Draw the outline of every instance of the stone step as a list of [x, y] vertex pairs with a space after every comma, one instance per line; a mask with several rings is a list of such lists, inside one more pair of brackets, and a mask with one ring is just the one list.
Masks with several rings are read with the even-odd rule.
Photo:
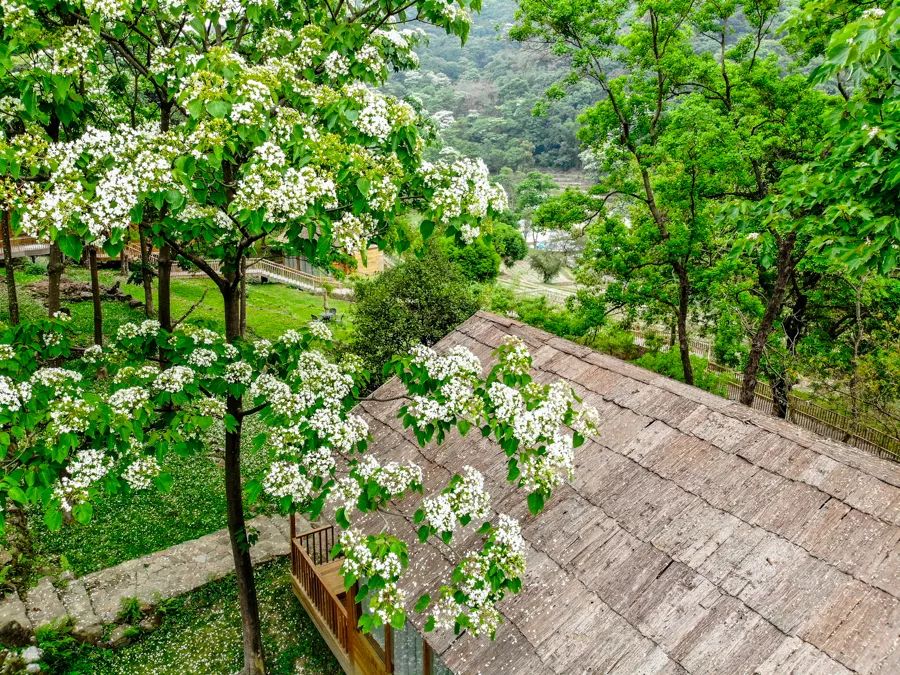
[[25, 601], [29, 618], [35, 629], [57, 621], [66, 616], [66, 609], [57, 591], [49, 577], [43, 577], [38, 582], [36, 586], [28, 591]]

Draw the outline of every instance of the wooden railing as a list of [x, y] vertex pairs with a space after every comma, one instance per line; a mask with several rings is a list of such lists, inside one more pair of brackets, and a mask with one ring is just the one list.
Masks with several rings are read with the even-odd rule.
[[[347, 295], [351, 289], [332, 277], [315, 275], [264, 259], [252, 260], [247, 266], [246, 270], [247, 276], [260, 277], [265, 277], [287, 285], [319, 291], [323, 289], [326, 284], [338, 295]], [[202, 277], [206, 274], [198, 269], [183, 269], [175, 264], [171, 273], [171, 277]], [[130, 243], [126, 248], [129, 256], [136, 260], [140, 258], [140, 247]], [[221, 268], [220, 261], [208, 260], [207, 262], [214, 271], [219, 272]], [[158, 264], [158, 253], [153, 252], [150, 257], [154, 264]]]
[[344, 601], [329, 589], [317, 570], [320, 565], [335, 561], [330, 554], [334, 541], [334, 527], [328, 526], [296, 536], [291, 542], [291, 552], [292, 574], [321, 620], [332, 634], [343, 651], [349, 656], [351, 650], [351, 623]]
[[336, 542], [334, 526], [325, 526], [304, 533], [297, 536], [298, 543], [306, 552], [315, 565], [322, 565], [337, 559], [331, 556], [331, 551]]
[[[866, 425], [857, 419], [789, 393], [787, 419], [797, 425], [826, 437], [846, 443], [884, 458], [900, 461], [900, 439], [883, 430]], [[732, 400], [739, 400], [741, 386], [740, 373], [712, 361], [712, 342], [690, 337], [690, 352], [708, 359], [708, 369], [726, 375], [726, 396]], [[770, 385], [764, 382], [757, 382], [752, 408], [768, 414], [774, 414], [773, 394]], [[648, 339], [654, 335], [659, 339], [659, 334], [652, 330], [631, 329], [636, 345], [645, 346]], [[660, 351], [669, 351], [668, 342], [664, 340]]]

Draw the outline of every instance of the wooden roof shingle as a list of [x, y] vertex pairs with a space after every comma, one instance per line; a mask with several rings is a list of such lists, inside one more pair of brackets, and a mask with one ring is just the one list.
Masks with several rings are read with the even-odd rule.
[[[503, 317], [479, 312], [436, 346], [439, 350], [458, 343], [471, 348], [486, 365], [491, 351], [509, 334], [521, 336], [533, 353], [537, 380], [565, 379], [602, 413], [601, 434], [577, 450], [575, 481], [558, 489], [538, 517], [528, 515], [524, 494], [506, 481], [506, 457], [491, 441], [473, 433], [421, 449], [395, 416], [400, 402], [367, 402], [361, 407], [375, 438], [372, 450], [380, 460], [411, 459], [424, 468], [427, 490], [437, 490], [467, 463], [483, 472], [496, 509], [520, 518], [528, 548], [528, 568], [522, 592], [501, 602], [504, 621], [494, 642], [444, 633], [426, 633], [426, 638], [451, 670], [461, 673], [900, 673], [900, 466], [842, 444]], [[411, 543], [411, 566], [402, 582], [412, 605], [420, 593], [433, 591], [447, 580], [467, 541], [474, 547], [477, 537], [462, 535], [452, 548], [439, 543], [418, 544], [412, 519], [416, 499], [399, 504], [400, 514], [367, 516], [362, 525], [376, 531], [388, 525]], [[400, 385], [392, 380], [374, 395], [382, 399], [400, 393]], [[422, 618], [411, 613], [411, 621], [422, 631]]]

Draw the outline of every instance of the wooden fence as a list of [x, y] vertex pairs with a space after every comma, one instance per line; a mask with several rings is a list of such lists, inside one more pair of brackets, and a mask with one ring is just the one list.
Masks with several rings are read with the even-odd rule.
[[[789, 393], [787, 419], [801, 427], [829, 438], [843, 442], [891, 460], [900, 461], [900, 439], [884, 431], [862, 423], [857, 419]], [[741, 385], [741, 373], [712, 362], [712, 341], [690, 338], [691, 353], [709, 359], [709, 369], [727, 376], [725, 393], [730, 400], [739, 400]], [[773, 390], [767, 383], [759, 382], [756, 387], [753, 408], [767, 414], [774, 414]], [[659, 334], [651, 330], [631, 329], [636, 344], [645, 347], [649, 339], [661, 340]], [[668, 339], [662, 339], [661, 351], [669, 351]]]
[[[270, 280], [290, 286], [314, 292], [323, 292], [327, 285], [329, 293], [338, 296], [352, 296], [352, 289], [334, 278], [312, 274], [264, 259], [257, 259], [249, 262], [246, 268], [246, 272], [249, 277]], [[173, 265], [171, 276], [175, 278], [196, 277], [202, 277], [206, 274], [197, 268], [187, 269], [181, 268], [177, 265]], [[140, 260], [140, 248], [130, 243], [127, 248], [129, 256], [136, 260]], [[219, 272], [221, 268], [219, 261], [208, 260], [207, 262], [214, 271]], [[158, 264], [158, 253], [152, 252], [151, 259], [154, 264]]]

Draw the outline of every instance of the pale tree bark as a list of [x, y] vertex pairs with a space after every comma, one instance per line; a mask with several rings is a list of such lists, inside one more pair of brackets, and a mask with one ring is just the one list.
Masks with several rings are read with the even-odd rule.
[[2, 224], [2, 234], [8, 303], [9, 320], [11, 325], [18, 325], [20, 321], [19, 307], [11, 241], [11, 213], [8, 209], [3, 211]]

